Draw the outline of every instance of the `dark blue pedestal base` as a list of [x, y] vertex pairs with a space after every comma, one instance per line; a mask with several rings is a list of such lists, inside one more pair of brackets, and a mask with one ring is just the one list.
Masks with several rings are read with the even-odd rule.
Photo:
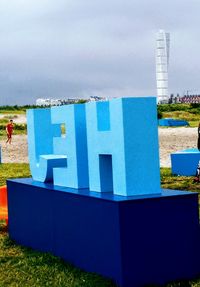
[[199, 253], [200, 239], [198, 209], [198, 194], [192, 193], [164, 190], [160, 196], [148, 197], [123, 197], [110, 194], [101, 194], [84, 190], [78, 190], [58, 187], [48, 184], [42, 184], [28, 179], [8, 180], [9, 228], [10, 237], [20, 244], [42, 251], [47, 251], [59, 256], [85, 271], [95, 272], [112, 279], [121, 286], [139, 286], [152, 283], [159, 284], [174, 280], [192, 278], [200, 274]]

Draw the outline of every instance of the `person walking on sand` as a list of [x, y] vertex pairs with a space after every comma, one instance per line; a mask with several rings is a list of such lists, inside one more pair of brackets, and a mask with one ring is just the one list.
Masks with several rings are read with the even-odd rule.
[[6, 143], [7, 143], [11, 144], [13, 131], [14, 129], [13, 120], [10, 120], [10, 121], [6, 126], [7, 139]]
[[198, 132], [198, 136], [197, 147], [200, 152], [200, 123], [199, 121]]

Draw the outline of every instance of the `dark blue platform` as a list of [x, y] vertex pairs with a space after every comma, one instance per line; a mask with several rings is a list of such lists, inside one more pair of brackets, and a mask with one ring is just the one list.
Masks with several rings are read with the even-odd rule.
[[95, 272], [112, 279], [121, 286], [130, 287], [143, 285], [152, 283], [157, 284], [162, 284], [172, 280], [185, 279], [190, 279], [200, 274], [199, 254], [200, 234], [198, 208], [198, 197], [197, 193], [182, 192], [170, 190], [162, 190], [161, 196], [129, 197], [115, 196], [111, 194], [105, 194], [90, 192], [86, 189], [80, 190], [64, 188], [32, 181], [32, 179], [7, 180], [8, 192], [9, 228], [10, 237], [20, 244], [42, 251], [47, 251], [59, 256], [78, 267], [89, 272]]

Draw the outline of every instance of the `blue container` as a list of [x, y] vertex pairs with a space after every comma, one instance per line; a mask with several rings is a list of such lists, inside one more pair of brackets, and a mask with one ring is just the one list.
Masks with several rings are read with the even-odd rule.
[[171, 160], [172, 174], [180, 175], [185, 176], [194, 176], [196, 173], [197, 167], [200, 160], [200, 152], [198, 149], [192, 148], [194, 149], [188, 149], [176, 152], [171, 154]]
[[166, 126], [170, 127], [183, 126], [189, 126], [189, 123], [187, 121], [183, 120], [178, 120], [170, 118], [164, 118], [166, 119], [161, 119], [157, 122], [159, 122], [159, 126]]

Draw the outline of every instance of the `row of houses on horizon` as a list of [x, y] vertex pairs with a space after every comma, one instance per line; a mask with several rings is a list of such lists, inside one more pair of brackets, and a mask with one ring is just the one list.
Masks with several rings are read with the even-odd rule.
[[[88, 99], [78, 98], [72, 98], [62, 99], [38, 98], [36, 101], [36, 106], [57, 106], [71, 104], [79, 103], [84, 102], [102, 101], [106, 101], [109, 99], [105, 97], [93, 96], [92, 96]], [[192, 103], [200, 104], [200, 95], [196, 94], [180, 96], [178, 93], [177, 95], [171, 94], [168, 100], [168, 101], [163, 102], [166, 104], [166, 103], [170, 104], [187, 103], [189, 104]]]
[[93, 96], [91, 96], [89, 99], [75, 98], [60, 99], [46, 98], [38, 98], [36, 101], [36, 106], [56, 106], [69, 104], [73, 104], [81, 102], [85, 102], [100, 101], [105, 101], [109, 99], [105, 97]]

